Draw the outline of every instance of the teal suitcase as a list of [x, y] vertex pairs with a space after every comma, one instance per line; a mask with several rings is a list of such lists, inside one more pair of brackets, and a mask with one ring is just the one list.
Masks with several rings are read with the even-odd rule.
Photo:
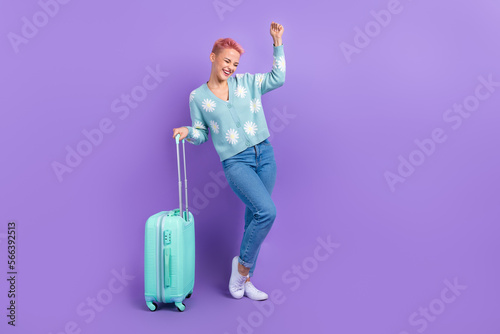
[[193, 292], [195, 272], [195, 247], [194, 216], [188, 211], [187, 198], [187, 184], [184, 140], [182, 140], [185, 184], [186, 211], [182, 212], [182, 186], [179, 153], [179, 136], [176, 136], [177, 160], [179, 187], [179, 209], [160, 212], [152, 216], [147, 220], [145, 230], [145, 258], [144, 262], [145, 276], [145, 298], [147, 306], [151, 311], [155, 311], [160, 303], [175, 303], [176, 308], [181, 312], [185, 310], [184, 299], [190, 297]]

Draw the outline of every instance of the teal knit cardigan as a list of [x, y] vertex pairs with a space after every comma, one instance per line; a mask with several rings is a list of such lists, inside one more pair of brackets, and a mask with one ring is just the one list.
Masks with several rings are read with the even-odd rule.
[[186, 140], [192, 144], [199, 145], [207, 141], [209, 129], [211, 130], [211, 135], [214, 146], [222, 161], [239, 153], [252, 146], [261, 142], [270, 136], [267, 125], [261, 100], [262, 95], [283, 85], [285, 80], [285, 59], [283, 45], [274, 46], [273, 54], [274, 58], [272, 72], [253, 74], [248, 73], [235, 75], [228, 78], [229, 100], [225, 101], [215, 96], [205, 83], [191, 92], [189, 99], [190, 113], [192, 126], [187, 126], [189, 132]]

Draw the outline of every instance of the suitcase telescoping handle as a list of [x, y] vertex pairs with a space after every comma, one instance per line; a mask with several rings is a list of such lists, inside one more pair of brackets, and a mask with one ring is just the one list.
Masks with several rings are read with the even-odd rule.
[[[182, 217], [184, 215], [182, 209], [182, 190], [181, 171], [180, 164], [179, 147], [179, 143], [180, 133], [175, 136], [176, 145], [177, 159], [178, 174], [179, 200], [179, 212]], [[189, 219], [188, 203], [187, 182], [186, 164], [185, 145], [185, 141], [183, 138], [182, 142], [183, 154], [183, 159], [185, 183], [185, 197], [186, 205], [185, 218], [187, 222]]]

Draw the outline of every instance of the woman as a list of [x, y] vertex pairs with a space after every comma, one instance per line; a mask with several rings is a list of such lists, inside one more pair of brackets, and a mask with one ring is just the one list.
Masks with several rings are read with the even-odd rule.
[[245, 227], [239, 255], [233, 258], [229, 289], [232, 296], [238, 299], [245, 295], [254, 300], [264, 300], [268, 298], [267, 294], [257, 289], [250, 281], [261, 245], [275, 220], [276, 208], [271, 198], [276, 176], [276, 167], [273, 148], [267, 138], [270, 137], [260, 99], [262, 95], [283, 85], [285, 78], [285, 61], [282, 40], [284, 29], [282, 25], [271, 22], [270, 33], [273, 39], [274, 59], [272, 72], [255, 74], [248, 73], [233, 75], [239, 63], [240, 55], [245, 52], [240, 45], [230, 38], [220, 39], [215, 42], [210, 58], [212, 64], [210, 77], [207, 82], [191, 92], [189, 102], [192, 125], [173, 129], [173, 137], [180, 133], [180, 140], [184, 139], [193, 144], [200, 145], [208, 139], [208, 129], [212, 130], [212, 140], [221, 160], [224, 172], [230, 186], [246, 206], [245, 217]]

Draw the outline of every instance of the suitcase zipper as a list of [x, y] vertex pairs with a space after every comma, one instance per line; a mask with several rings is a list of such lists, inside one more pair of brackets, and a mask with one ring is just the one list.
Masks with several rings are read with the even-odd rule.
[[161, 235], [162, 228], [163, 224], [162, 225], [164, 215], [160, 215], [159, 219], [158, 220], [156, 238], [157, 236], [157, 249], [156, 253], [157, 275], [157, 301], [159, 302], [163, 302], [163, 294], [162, 277], [161, 273], [163, 272], [162, 264], [161, 255], [163, 255]]

